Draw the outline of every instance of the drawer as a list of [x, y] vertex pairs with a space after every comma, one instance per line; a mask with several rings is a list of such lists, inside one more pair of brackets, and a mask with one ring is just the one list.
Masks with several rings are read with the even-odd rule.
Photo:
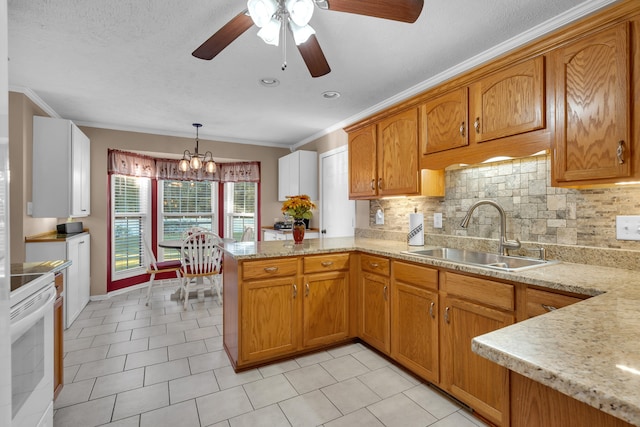
[[242, 263], [243, 279], [259, 279], [273, 277], [291, 276], [297, 274], [297, 258], [283, 258], [279, 259], [273, 259], [254, 261], [246, 261]]
[[390, 263], [389, 259], [381, 257], [363, 254], [362, 253], [360, 263], [361, 271], [366, 271], [382, 275], [389, 276], [390, 272]]
[[526, 310], [527, 318], [534, 317], [554, 310], [563, 307], [582, 301], [584, 298], [569, 296], [553, 292], [529, 288], [526, 288]]
[[395, 281], [410, 284], [422, 288], [436, 290], [438, 289], [438, 270], [431, 268], [403, 262], [393, 261], [393, 277]]
[[303, 262], [304, 264], [304, 273], [311, 273], [329, 271], [343, 270], [349, 268], [349, 253], [343, 253], [341, 254], [332, 254], [326, 255], [305, 257]]
[[467, 276], [448, 272], [443, 272], [443, 279], [440, 284], [441, 289], [448, 294], [458, 296], [468, 300], [510, 311], [514, 311], [514, 300], [515, 292], [514, 285], [471, 276]]
[[54, 280], [54, 284], [56, 291], [56, 296], [59, 297], [64, 290], [64, 278], [63, 273], [59, 272], [60, 273], [56, 273]]

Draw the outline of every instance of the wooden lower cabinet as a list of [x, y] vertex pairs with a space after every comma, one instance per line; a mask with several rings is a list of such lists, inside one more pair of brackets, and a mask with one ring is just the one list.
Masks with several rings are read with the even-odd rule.
[[391, 347], [391, 356], [400, 363], [425, 379], [434, 383], [439, 383], [438, 295], [438, 270], [431, 268], [423, 267], [407, 263], [394, 261], [392, 274]]
[[64, 336], [64, 315], [63, 308], [64, 296], [59, 296], [54, 303], [54, 383], [54, 401], [62, 390], [64, 382], [64, 352], [63, 348]]
[[390, 308], [389, 295], [390, 291], [389, 268], [389, 259], [365, 255], [361, 255], [360, 291], [361, 307], [360, 331], [359, 335], [362, 340], [386, 354], [390, 354]]
[[[441, 360], [441, 386], [454, 396], [470, 406], [480, 415], [496, 425], [507, 426], [509, 410], [509, 379], [508, 370], [474, 353], [471, 348], [471, 342], [474, 337], [496, 330], [514, 323], [514, 292], [513, 285], [443, 271], [440, 276], [441, 301], [440, 330]], [[509, 293], [512, 310], [501, 308], [509, 303]]]
[[631, 427], [632, 425], [618, 418], [614, 417], [584, 403], [572, 398], [549, 387], [514, 372], [510, 372], [511, 394], [511, 427], [582, 427], [586, 426], [593, 427]]

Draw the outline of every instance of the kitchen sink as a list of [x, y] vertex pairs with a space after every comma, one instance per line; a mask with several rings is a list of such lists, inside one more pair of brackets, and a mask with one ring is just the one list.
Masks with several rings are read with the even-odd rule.
[[551, 261], [533, 258], [512, 256], [507, 256], [491, 253], [460, 249], [446, 248], [434, 248], [434, 249], [410, 251], [403, 251], [404, 254], [413, 255], [444, 260], [459, 263], [472, 265], [506, 271], [520, 271], [557, 263], [559, 261]]

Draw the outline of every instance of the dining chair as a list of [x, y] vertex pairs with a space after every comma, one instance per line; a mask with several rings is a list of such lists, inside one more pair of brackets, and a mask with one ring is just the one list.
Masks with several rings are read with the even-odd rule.
[[[222, 239], [217, 235], [208, 231], [202, 231], [189, 235], [184, 239], [181, 250], [181, 265], [180, 272], [182, 285], [180, 294], [184, 299], [184, 309], [187, 309], [190, 291], [202, 288], [215, 288], [218, 296], [219, 302], [222, 303], [222, 296], [221, 292], [222, 284], [221, 277], [223, 252], [219, 245], [222, 243]], [[205, 284], [204, 278], [209, 282], [209, 286]]]
[[244, 230], [240, 240], [243, 242], [249, 242], [254, 240], [254, 231], [253, 227], [247, 226]]
[[143, 234], [142, 238], [145, 249], [146, 268], [146, 273], [151, 275], [148, 286], [146, 302], [146, 306], [148, 306], [154, 281], [156, 274], [171, 272], [175, 272], [178, 282], [180, 279], [181, 260], [171, 260], [158, 262], [151, 248], [151, 246], [145, 234]]

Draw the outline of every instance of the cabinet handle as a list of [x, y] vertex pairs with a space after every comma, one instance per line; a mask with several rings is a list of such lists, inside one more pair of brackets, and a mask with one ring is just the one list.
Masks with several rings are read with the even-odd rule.
[[371, 182], [371, 189], [374, 190], [375, 190], [375, 179], [372, 179]]
[[265, 266], [264, 271], [270, 273], [278, 271], [279, 268], [277, 267], [266, 267]]
[[430, 317], [435, 319], [435, 315], [434, 310], [435, 303], [432, 301], [430, 304], [429, 313]]
[[305, 288], [305, 296], [308, 297], [310, 292], [310, 287], [309, 283], [306, 283]]
[[552, 305], [541, 304], [542, 307], [548, 312], [554, 311], [557, 310], [557, 307], [551, 306]]
[[375, 268], [374, 269], [379, 267], [379, 264], [378, 263], [370, 262], [369, 261], [369, 265], [371, 268]]
[[383, 297], [386, 302], [388, 298], [387, 295], [388, 287], [386, 284], [383, 288]]
[[295, 299], [297, 296], [297, 285], [295, 284], [293, 284], [293, 298]]
[[459, 127], [460, 136], [463, 137], [465, 136], [465, 121], [461, 122], [460, 129]]
[[474, 127], [477, 134], [480, 134], [480, 119], [481, 118], [477, 117], [474, 123]]
[[382, 188], [382, 178], [379, 178], [378, 181], [378, 189], [381, 190]]
[[329, 266], [333, 265], [333, 261], [323, 261], [325, 262], [321, 262], [321, 265], [325, 267], [329, 267]]
[[616, 152], [618, 161], [620, 165], [624, 164], [624, 150], [625, 152], [624, 144], [624, 140], [620, 140], [619, 142], [618, 140], [618, 146]]
[[446, 307], [445, 310], [444, 315], [444, 319], [447, 324], [451, 323], [450, 322], [449, 313], [450, 307]]

